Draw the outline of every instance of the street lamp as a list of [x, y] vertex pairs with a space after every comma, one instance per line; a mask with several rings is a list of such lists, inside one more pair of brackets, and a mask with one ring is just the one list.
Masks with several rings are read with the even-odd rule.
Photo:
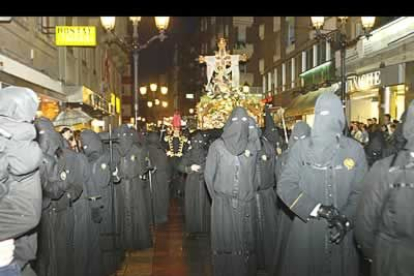
[[161, 93], [162, 95], [166, 95], [168, 92], [168, 88], [164, 86], [162, 86], [161, 89]]
[[[139, 102], [138, 89], [138, 68], [139, 54], [142, 50], [147, 48], [150, 44], [156, 40], [164, 41], [167, 36], [165, 35], [165, 31], [168, 27], [170, 19], [169, 17], [155, 17], [155, 23], [159, 31], [159, 34], [152, 37], [146, 43], [142, 44], [139, 41], [138, 27], [141, 17], [137, 16], [129, 17], [133, 25], [133, 38], [132, 43], [128, 43], [123, 39], [119, 38], [113, 30], [114, 30], [116, 18], [114, 17], [102, 17], [100, 18], [102, 26], [104, 27], [106, 31], [111, 32], [120, 43], [123, 46], [132, 52], [133, 56], [134, 64], [134, 93], [135, 101], [134, 105], [136, 126], [138, 129], [138, 111], [139, 107], [138, 100]], [[143, 94], [143, 90], [140, 89], [141, 94]]]
[[166, 101], [162, 101], [162, 107], [167, 108], [168, 106], [168, 102]]
[[192, 108], [190, 108], [189, 111], [190, 114], [194, 114], [194, 109]]
[[116, 18], [114, 17], [100, 17], [101, 23], [105, 30], [108, 31], [112, 31], [114, 29], [115, 25]]
[[326, 30], [325, 29], [326, 33], [322, 33], [324, 22], [324, 17], [311, 17], [311, 21], [314, 28], [316, 32], [316, 39], [325, 39], [328, 41], [333, 41], [333, 36], [337, 34], [335, 42], [335, 48], [340, 50], [341, 62], [341, 98], [344, 109], [346, 106], [346, 68], [345, 64], [346, 50], [348, 46], [354, 45], [358, 42], [361, 37], [365, 37], [369, 38], [370, 35], [369, 32], [375, 23], [375, 17], [361, 17], [361, 21], [364, 32], [362, 35], [360, 35], [353, 39], [349, 39], [344, 29], [344, 27], [348, 18], [347, 16], [339, 16], [338, 18], [340, 22], [340, 28], [333, 30]]
[[140, 88], [140, 91], [141, 95], [146, 95], [147, 91], [147, 87], [145, 86], [144, 86]]
[[152, 101], [148, 101], [147, 104], [148, 107], [151, 108], [153, 107], [153, 102]]
[[155, 105], [157, 105], [157, 107], [160, 103], [160, 100], [159, 99], [155, 99], [154, 103], [155, 101]]
[[150, 85], [150, 89], [153, 93], [154, 92], [157, 90], [157, 84], [153, 83], [151, 84]]
[[155, 17], [155, 22], [157, 27], [161, 32], [167, 29], [169, 24], [169, 19], [171, 18], [167, 17]]
[[250, 87], [248, 83], [246, 81], [243, 86], [243, 88], [242, 88], [244, 93], [249, 93], [250, 91]]

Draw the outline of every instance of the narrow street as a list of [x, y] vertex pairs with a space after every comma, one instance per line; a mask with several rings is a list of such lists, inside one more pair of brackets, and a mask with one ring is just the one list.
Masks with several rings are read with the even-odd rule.
[[168, 223], [157, 226], [155, 233], [155, 247], [147, 250], [134, 252], [129, 254], [123, 266], [118, 272], [118, 276], [211, 276], [211, 262], [208, 235], [198, 236], [195, 238], [186, 238], [183, 231], [184, 225], [181, 205], [177, 199], [172, 199], [170, 209]]

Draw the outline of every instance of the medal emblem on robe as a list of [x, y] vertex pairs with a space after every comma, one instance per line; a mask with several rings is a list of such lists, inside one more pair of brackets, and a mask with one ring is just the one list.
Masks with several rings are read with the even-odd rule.
[[104, 163], [101, 164], [101, 169], [104, 170], [107, 168], [107, 165]]
[[355, 162], [354, 160], [350, 158], [346, 158], [343, 163], [345, 167], [349, 170], [350, 170], [355, 166]]
[[66, 172], [64, 171], [62, 171], [60, 175], [60, 179], [63, 181], [65, 181], [67, 176]]
[[131, 157], [131, 161], [135, 161], [136, 158], [135, 155], [132, 155]]

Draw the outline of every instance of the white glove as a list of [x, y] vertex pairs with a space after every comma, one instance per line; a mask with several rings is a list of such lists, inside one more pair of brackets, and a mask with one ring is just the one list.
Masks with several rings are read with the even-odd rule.
[[10, 240], [0, 241], [0, 267], [4, 267], [10, 264], [13, 260], [15, 246], [14, 243], [14, 239], [8, 239]]
[[201, 166], [196, 164], [192, 164], [194, 165], [191, 165], [191, 171], [198, 172], [199, 172], [199, 171], [201, 168]]

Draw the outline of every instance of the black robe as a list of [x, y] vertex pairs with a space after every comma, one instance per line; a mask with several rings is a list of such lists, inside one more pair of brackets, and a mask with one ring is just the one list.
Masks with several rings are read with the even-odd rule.
[[[281, 201], [278, 197], [276, 202], [277, 218], [276, 246], [274, 250], [272, 271], [268, 274], [273, 275], [280, 275], [280, 273], [276, 270], [282, 268], [279, 264], [283, 262], [282, 258], [285, 250], [291, 229], [292, 222], [295, 216], [293, 212]], [[276, 163], [275, 170], [276, 177], [277, 181], [279, 181], [283, 170], [287, 162], [289, 154], [289, 149], [292, 148], [296, 141], [304, 139], [309, 136], [311, 130], [309, 126], [304, 122], [297, 122], [293, 128], [291, 136], [289, 140], [289, 148], [283, 152], [278, 158]]]
[[265, 137], [261, 137], [261, 141], [262, 147], [259, 153], [257, 164], [257, 175], [258, 190], [256, 195], [257, 213], [258, 222], [257, 223], [257, 234], [258, 242], [257, 246], [258, 258], [258, 264], [262, 267], [269, 273], [271, 270], [273, 262], [274, 251], [276, 246], [276, 236], [275, 232], [278, 228], [277, 221], [276, 196], [275, 185], [276, 187], [275, 168], [277, 158], [275, 149]]
[[208, 152], [204, 174], [209, 193], [212, 199], [211, 216], [211, 245], [214, 275], [236, 275], [240, 276], [255, 275], [256, 271], [255, 224], [255, 192], [257, 188], [255, 180], [257, 152], [246, 152], [248, 141], [248, 131], [247, 112], [242, 107], [237, 107], [233, 111], [224, 128], [222, 136], [211, 144]]
[[355, 234], [365, 257], [372, 260], [371, 271], [371, 276], [403, 276], [414, 275], [414, 191], [414, 100], [409, 106], [406, 119], [403, 126], [403, 134], [407, 142], [404, 150], [400, 150], [397, 155], [376, 162], [364, 179], [364, 189], [357, 210]]
[[142, 180], [147, 168], [146, 161], [147, 153], [143, 147], [139, 147], [133, 143], [132, 134], [129, 128], [125, 125], [120, 127], [117, 133], [119, 141], [119, 149], [120, 157], [119, 172], [122, 179], [121, 183], [122, 191], [123, 209], [124, 211], [122, 216], [124, 244], [126, 248], [133, 250], [150, 248], [152, 245], [152, 239], [150, 227], [151, 218], [146, 197], [146, 192], [144, 186], [149, 186], [148, 181]]
[[355, 141], [342, 135], [345, 120], [340, 99], [332, 93], [325, 93], [318, 97], [315, 107], [315, 122], [312, 130], [311, 137], [298, 141], [290, 150], [289, 157], [277, 186], [277, 194], [295, 215], [282, 259], [279, 275], [288, 276], [298, 275], [305, 276], [336, 275], [340, 276], [349, 275], [357, 276], [359, 272], [358, 257], [352, 231], [347, 234], [340, 245], [329, 243], [330, 233], [327, 221], [323, 219], [311, 218], [310, 214], [319, 204], [330, 205], [334, 206], [353, 223], [357, 204], [362, 188], [362, 181], [367, 169], [366, 158], [361, 145]]
[[168, 158], [159, 140], [159, 137], [157, 133], [149, 133], [147, 144], [151, 166], [156, 168], [155, 172], [152, 175], [153, 202], [153, 206], [155, 218], [155, 223], [158, 224], [164, 223], [168, 221], [169, 199], [169, 187], [171, 179], [171, 169]]
[[[185, 229], [187, 233], [198, 233], [207, 232], [210, 225], [209, 221], [210, 203], [207, 190], [204, 179], [204, 170], [207, 152], [204, 149], [204, 140], [202, 135], [198, 132], [191, 140], [191, 146], [180, 162], [178, 169], [183, 173], [187, 174], [185, 185]], [[194, 164], [202, 166], [198, 173], [191, 170], [191, 165]]]

